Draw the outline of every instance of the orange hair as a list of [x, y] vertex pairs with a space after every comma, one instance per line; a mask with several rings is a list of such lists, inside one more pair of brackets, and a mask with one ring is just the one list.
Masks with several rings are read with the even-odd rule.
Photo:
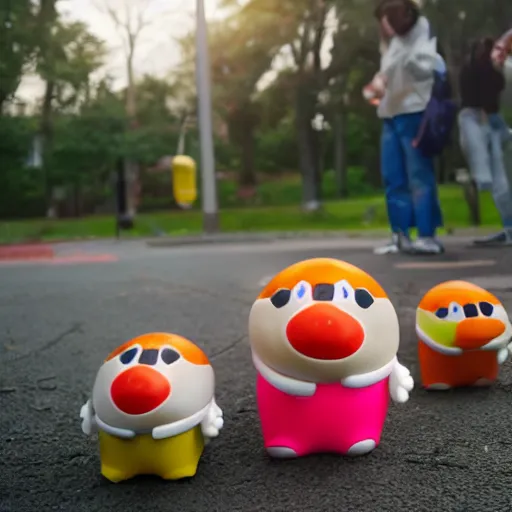
[[291, 289], [299, 282], [303, 280], [311, 284], [313, 287], [318, 284], [334, 284], [339, 281], [343, 280], [347, 280], [354, 289], [359, 288], [365, 288], [376, 298], [387, 298], [387, 295], [383, 288], [367, 273], [355, 266], [343, 261], [329, 258], [316, 258], [307, 260], [294, 264], [282, 271], [273, 278], [261, 292], [257, 299], [263, 299], [271, 297], [278, 289], [284, 288]]
[[209, 365], [210, 363], [205, 353], [196, 345], [185, 338], [175, 334], [167, 333], [148, 333], [135, 338], [125, 343], [117, 348], [106, 358], [105, 362], [109, 361], [129, 348], [134, 345], [139, 345], [144, 349], [159, 349], [165, 346], [169, 346], [175, 348], [185, 360], [196, 365]]
[[418, 307], [423, 310], [433, 312], [442, 307], [448, 307], [451, 302], [456, 302], [462, 306], [469, 303], [475, 303], [483, 301], [488, 302], [494, 305], [499, 305], [500, 301], [492, 294], [484, 289], [468, 282], [462, 281], [448, 281], [433, 287], [422, 299]]

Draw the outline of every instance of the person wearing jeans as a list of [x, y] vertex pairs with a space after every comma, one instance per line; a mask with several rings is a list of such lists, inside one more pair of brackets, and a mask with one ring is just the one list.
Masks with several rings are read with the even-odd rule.
[[503, 225], [503, 230], [497, 234], [474, 241], [477, 245], [512, 245], [512, 194], [505, 167], [503, 149], [508, 129], [500, 113], [500, 96], [505, 87], [505, 79], [500, 64], [493, 59], [494, 40], [487, 38], [473, 43], [468, 61], [462, 68], [459, 79], [462, 103], [458, 118], [461, 148], [466, 158], [471, 175], [479, 190], [490, 190]]
[[[436, 40], [431, 38], [429, 23], [420, 13], [418, 0], [382, 0], [375, 13], [380, 25], [384, 40], [380, 71], [363, 93], [369, 98], [370, 93], [379, 98], [378, 115], [383, 121], [383, 129], [381, 141], [381, 169], [386, 192], [387, 211], [392, 234], [390, 243], [376, 249], [375, 254], [385, 254], [401, 251], [418, 254], [439, 254], [445, 250], [436, 237], [436, 231], [442, 224], [442, 215], [439, 203], [433, 159], [425, 156], [414, 144], [419, 131], [425, 109], [430, 99], [434, 80], [434, 72], [441, 63], [436, 47]], [[417, 228], [418, 238], [411, 242], [410, 233], [411, 228]]]
[[[423, 112], [395, 116], [384, 120], [381, 144], [381, 165], [386, 194], [389, 221], [393, 233], [403, 235], [398, 239], [402, 249], [407, 251], [437, 253], [442, 252], [441, 246], [434, 238], [437, 228], [442, 225], [442, 217], [437, 196], [437, 188], [435, 171], [432, 159], [424, 156], [412, 145], [422, 121]], [[419, 237], [415, 242], [410, 243], [409, 230], [416, 227]], [[389, 246], [376, 250], [377, 253], [394, 252]]]

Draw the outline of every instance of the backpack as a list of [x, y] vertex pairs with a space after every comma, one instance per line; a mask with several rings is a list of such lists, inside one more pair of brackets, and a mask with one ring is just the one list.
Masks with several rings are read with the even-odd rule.
[[426, 157], [434, 157], [440, 155], [451, 140], [451, 135], [457, 119], [458, 105], [452, 98], [452, 92], [447, 73], [435, 70], [434, 73], [434, 82], [431, 97], [426, 107], [420, 128], [413, 145], [421, 151]]

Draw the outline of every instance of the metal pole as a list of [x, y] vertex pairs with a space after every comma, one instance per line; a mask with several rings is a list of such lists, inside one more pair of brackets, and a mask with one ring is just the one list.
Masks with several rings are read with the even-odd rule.
[[203, 230], [207, 233], [213, 233], [219, 230], [217, 198], [215, 170], [215, 161], [212, 128], [210, 67], [208, 51], [208, 38], [204, 4], [204, 0], [196, 0], [196, 16], [197, 20], [196, 33], [196, 51], [197, 55], [196, 66], [196, 77], [198, 100], [201, 153], [202, 202], [203, 216]]

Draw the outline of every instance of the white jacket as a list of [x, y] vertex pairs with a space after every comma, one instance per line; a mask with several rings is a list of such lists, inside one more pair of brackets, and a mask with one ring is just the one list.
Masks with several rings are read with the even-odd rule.
[[395, 36], [382, 56], [381, 61], [380, 74], [384, 75], [387, 81], [386, 90], [378, 109], [378, 117], [383, 118], [390, 118], [402, 114], [415, 113], [424, 111], [431, 96], [434, 77], [434, 70], [438, 64], [437, 43], [436, 38], [430, 38], [430, 29], [428, 20], [424, 17], [420, 17], [413, 29], [404, 37]]

